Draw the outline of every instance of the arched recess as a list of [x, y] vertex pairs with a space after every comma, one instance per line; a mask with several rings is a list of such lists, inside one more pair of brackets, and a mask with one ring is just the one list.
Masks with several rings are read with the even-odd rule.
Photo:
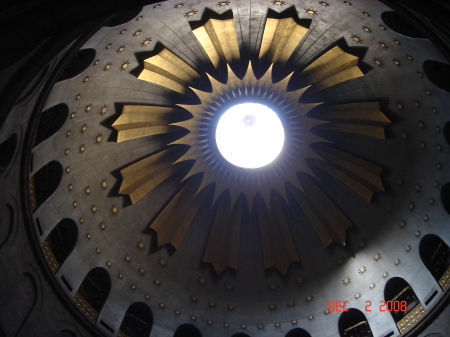
[[[409, 283], [402, 278], [398, 277], [392, 277], [386, 284], [384, 290], [384, 295], [385, 301], [398, 302], [406, 301], [407, 306], [405, 311], [390, 311], [391, 314], [401, 334], [407, 331], [425, 315], [425, 311], [417, 296]], [[387, 305], [384, 309], [387, 310]]]
[[142, 11], [143, 7], [136, 7], [125, 11], [122, 11], [108, 22], [105, 26], [108, 27], [115, 27], [126, 23], [133, 19], [135, 17]]
[[88, 49], [83, 49], [78, 51], [60, 75], [57, 80], [57, 82], [66, 80], [75, 77], [81, 73], [89, 66], [93, 63], [96, 53], [94, 49], [90, 48], [86, 48]]
[[421, 239], [419, 247], [419, 253], [422, 261], [434, 278], [439, 284], [444, 291], [450, 287], [450, 248], [438, 235], [428, 234]]
[[14, 295], [12, 300], [13, 302], [6, 306], [11, 312], [15, 312], [17, 316], [16, 322], [20, 322], [15, 334], [5, 334], [9, 336], [19, 337], [24, 335], [22, 331], [29, 331], [29, 325], [33, 323], [33, 320], [29, 321], [39, 303], [42, 307], [42, 293], [40, 290], [42, 285], [34, 267], [33, 267], [27, 263], [25, 268], [27, 271], [23, 272], [21, 278], [16, 280], [17, 281], [16, 288], [12, 288], [11, 290]]
[[14, 134], [10, 136], [10, 137], [0, 144], [0, 175], [3, 173], [10, 164], [14, 156], [15, 150], [16, 152], [17, 142], [18, 138], [16, 134]]
[[15, 213], [13, 208], [10, 204], [6, 204], [5, 206], [0, 207], [0, 214], [4, 215], [0, 218], [0, 250], [2, 249], [11, 237], [11, 236], [13, 232], [14, 223], [14, 219]]
[[66, 329], [59, 331], [58, 337], [77, 337], [75, 333], [67, 329]]
[[64, 320], [56, 322], [56, 323], [55, 329], [60, 332], [59, 333], [58, 337], [82, 337], [86, 336], [84, 334], [76, 323]]
[[29, 184], [29, 194], [31, 206], [33, 211], [40, 207], [55, 191], [59, 185], [62, 177], [63, 170], [62, 166], [59, 162], [55, 161], [51, 161], [34, 174], [30, 179]]
[[443, 130], [444, 136], [448, 144], [450, 145], [450, 122], [446, 122], [445, 126], [444, 124], [444, 128]]
[[78, 235], [78, 229], [76, 223], [71, 219], [66, 218], [60, 221], [50, 233], [41, 245], [46, 260], [53, 272], [56, 273], [60, 267], [64, 262], [73, 250], [77, 241]]
[[239, 332], [241, 333], [237, 333], [233, 335], [231, 336], [233, 337], [251, 337], [247, 334], [243, 333]]
[[339, 333], [341, 337], [368, 337], [373, 336], [371, 329], [365, 316], [361, 311], [357, 309], [351, 308], [341, 314], [339, 319], [338, 324]]
[[190, 324], [183, 324], [178, 327], [173, 336], [174, 337], [202, 337], [202, 335], [198, 328]]
[[33, 141], [33, 147], [41, 143], [56, 133], [63, 125], [68, 117], [69, 111], [67, 104], [61, 103], [49, 108], [41, 113], [35, 135]]
[[397, 13], [394, 11], [386, 11], [381, 14], [381, 18], [385, 25], [394, 31], [400, 34], [408, 37], [417, 38], [425, 38], [425, 36], [414, 26]]
[[117, 337], [149, 337], [150, 335], [153, 323], [153, 317], [152, 312], [148, 305], [144, 303], [140, 302], [136, 302], [131, 305], [126, 312], [119, 330]]
[[426, 75], [431, 82], [438, 87], [443, 90], [450, 92], [450, 65], [448, 64], [433, 60], [428, 60], [423, 63], [423, 69]]
[[306, 330], [299, 328], [295, 328], [288, 331], [288, 333], [284, 336], [287, 337], [311, 337], [311, 336]]
[[440, 196], [442, 204], [446, 211], [450, 214], [450, 183], [447, 183], [443, 185], [440, 192]]
[[89, 272], [83, 281], [73, 299], [74, 303], [78, 308], [92, 323], [96, 322], [97, 318], [107, 299], [111, 288], [111, 279], [109, 274], [103, 267], [96, 267]]

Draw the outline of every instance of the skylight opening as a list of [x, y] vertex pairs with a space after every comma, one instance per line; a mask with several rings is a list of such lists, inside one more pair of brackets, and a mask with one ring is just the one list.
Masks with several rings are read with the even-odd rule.
[[264, 105], [256, 103], [244, 103], [235, 105], [230, 108], [221, 116], [216, 129], [216, 142], [220, 153], [230, 163], [238, 167], [248, 169], [253, 169], [260, 168], [269, 164], [275, 160], [282, 150], [285, 138], [285, 134], [283, 126], [277, 114], [271, 109]]

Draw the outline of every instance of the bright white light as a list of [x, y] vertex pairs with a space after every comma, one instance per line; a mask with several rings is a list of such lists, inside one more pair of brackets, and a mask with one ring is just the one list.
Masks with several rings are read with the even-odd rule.
[[219, 150], [223, 157], [233, 165], [243, 168], [249, 168], [253, 169], [262, 167], [270, 163], [278, 156], [282, 149], [284, 142], [284, 129], [280, 120], [276, 113], [268, 107], [261, 104], [253, 103], [245, 103], [236, 105], [227, 110], [221, 117], [218, 123], [216, 131], [216, 142]]

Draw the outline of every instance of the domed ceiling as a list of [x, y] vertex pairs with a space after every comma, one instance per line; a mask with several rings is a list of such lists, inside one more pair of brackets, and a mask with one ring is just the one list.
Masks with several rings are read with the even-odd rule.
[[[65, 293], [83, 311], [77, 291], [92, 268], [103, 267], [111, 277], [111, 290], [100, 312], [92, 320], [106, 333], [117, 333], [128, 306], [136, 302], [145, 302], [153, 312], [152, 336], [172, 335], [176, 327], [185, 323], [193, 324], [206, 336], [220, 336], [243, 332], [252, 336], [282, 334], [300, 326], [312, 336], [336, 336], [340, 313], [328, 311], [328, 301], [348, 301], [347, 307], [362, 310], [375, 336], [399, 332], [389, 312], [380, 312], [377, 305], [385, 299], [384, 285], [392, 277], [402, 277], [411, 285], [426, 311], [428, 298], [434, 290], [443, 293], [431, 274], [425, 272], [419, 256], [419, 242], [425, 234], [436, 234], [449, 244], [448, 216], [441, 203], [440, 190], [448, 179], [448, 145], [443, 136], [450, 96], [427, 77], [423, 65], [426, 60], [446, 62], [429, 40], [401, 35], [382, 20], [382, 13], [392, 10], [376, 1], [177, 1], [168, 1], [145, 7], [133, 19], [118, 26], [104, 27], [88, 39], [67, 69], [87, 60], [86, 66], [73, 77], [56, 82], [47, 98], [43, 114], [52, 115], [54, 128], [39, 123], [30, 154], [30, 199], [36, 234], [49, 265]], [[217, 122], [226, 109], [241, 103], [261, 103], [275, 110], [286, 132], [283, 150], [274, 162], [256, 170], [232, 166], [219, 152], [215, 138]], [[49, 245], [49, 237], [58, 224], [69, 222], [75, 224], [73, 248], [61, 264]], [[44, 197], [39, 191], [52, 189], [39, 183], [44, 171], [55, 181], [54, 192]], [[377, 308], [369, 312], [365, 301], [372, 301]]]

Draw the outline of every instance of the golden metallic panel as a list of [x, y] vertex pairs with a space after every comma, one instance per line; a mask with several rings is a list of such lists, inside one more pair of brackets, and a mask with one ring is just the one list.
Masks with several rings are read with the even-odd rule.
[[144, 69], [138, 77], [138, 79], [140, 79], [169, 89], [177, 92], [181, 94], [185, 94], [187, 92], [187, 88], [185, 85], [178, 83], [181, 81], [174, 80], [163, 75]]
[[219, 205], [215, 216], [205, 252], [203, 258], [203, 262], [208, 262], [212, 264], [217, 275], [221, 274], [228, 266], [233, 269], [237, 269], [238, 265], [238, 260], [240, 233], [244, 200], [242, 196], [232, 209], [229, 194], [226, 190], [219, 199]]
[[181, 129], [169, 125], [169, 124], [179, 120], [180, 109], [176, 108], [152, 106], [129, 105], [125, 105], [120, 116], [112, 125], [118, 132], [117, 142], [148, 136], [176, 132]]
[[302, 71], [297, 82], [300, 88], [310, 85], [313, 85], [308, 91], [308, 95], [315, 93], [342, 82], [359, 77], [364, 76], [363, 72], [358, 68], [358, 57], [347, 53], [337, 46], [336, 46], [318, 58]]
[[311, 113], [313, 117], [318, 119], [335, 122], [347, 122], [364, 124], [368, 124], [376, 126], [381, 126], [385, 127], [391, 123], [389, 119], [382, 113], [378, 102], [362, 102], [358, 103], [354, 103], [334, 105], [324, 106], [319, 106], [312, 111]]
[[370, 202], [374, 191], [356, 177], [351, 175], [346, 172], [340, 170], [339, 168], [324, 161], [312, 159], [308, 161], [315, 167], [323, 171], [332, 176], [351, 189], [356, 193], [369, 202]]
[[382, 168], [365, 160], [343, 151], [335, 149], [329, 146], [318, 144], [314, 148], [319, 155], [340, 169], [348, 174], [358, 178], [358, 180], [362, 182], [374, 192], [382, 192], [384, 189], [380, 176], [383, 170]]
[[281, 205], [281, 199], [278, 193], [272, 190], [270, 209], [272, 220], [269, 225], [269, 232], [272, 237], [272, 249], [274, 249], [273, 253], [275, 257], [275, 267], [284, 275], [285, 275], [291, 263], [300, 261], [285, 215]]
[[289, 191], [293, 196], [297, 202], [300, 207], [303, 211], [319, 237], [324, 247], [328, 247], [333, 241], [338, 241], [338, 239], [332, 237], [332, 233], [329, 232], [326, 226], [325, 221], [313, 207], [313, 206], [308, 199], [305, 194], [298, 189], [290, 185]]
[[383, 127], [380, 127], [368, 125], [353, 124], [333, 123], [325, 123], [315, 127], [314, 130], [319, 130], [323, 131], [336, 132], [352, 133], [383, 139], [385, 139], [385, 132]]
[[149, 227], [157, 232], [158, 248], [169, 243], [175, 248], [178, 249], [192, 221], [206, 197], [208, 193], [202, 193], [195, 197], [198, 184], [198, 179], [190, 179], [176, 194], [156, 217]]
[[[353, 226], [350, 221], [335, 204], [313, 181], [312, 178], [305, 174], [299, 175], [299, 180], [304, 190], [309, 192], [307, 194], [308, 201], [313, 207], [313, 208], [322, 220], [322, 224], [327, 228], [327, 231], [334, 241], [339, 243], [345, 245], [345, 236], [346, 230]], [[326, 240], [322, 240], [323, 243]]]
[[295, 49], [307, 32], [308, 29], [296, 23], [293, 18], [276, 19], [274, 18], [267, 18], [262, 39], [259, 55], [259, 60], [263, 59], [272, 63], [285, 62], [290, 58]]
[[304, 83], [305, 84], [300, 86], [303, 87], [309, 84], [313, 84], [323, 80], [329, 76], [331, 76], [351, 67], [357, 66], [358, 62], [358, 57], [347, 53], [343, 51], [340, 47], [336, 46], [331, 49], [316, 59], [307, 67], [301, 72], [301, 78]]
[[144, 68], [155, 73], [158, 73], [174, 80], [180, 83], [186, 84], [191, 82], [195, 79], [199, 78], [199, 74], [190, 66], [179, 57], [167, 49], [165, 48], [156, 55], [145, 60], [144, 61]]
[[271, 198], [271, 214], [262, 198], [257, 196], [255, 201], [258, 214], [258, 220], [260, 227], [260, 231], [263, 251], [264, 263], [264, 268], [266, 269], [274, 267], [280, 271], [284, 276], [292, 262], [299, 262], [299, 258], [283, 211], [282, 211], [278, 195], [273, 194]]
[[232, 214], [231, 222], [230, 226], [232, 227], [229, 244], [228, 265], [231, 268], [237, 270], [238, 266], [239, 247], [240, 241], [241, 225], [244, 208], [245, 199], [243, 195], [240, 195], [233, 207]]
[[197, 39], [201, 44], [207, 55], [210, 60], [215, 68], [218, 68], [220, 64], [220, 56], [209, 36], [207, 31], [205, 27], [202, 26], [192, 31], [194, 32], [193, 33]]
[[222, 20], [210, 19], [202, 26], [192, 31], [202, 46], [215, 68], [218, 68], [221, 62], [226, 62], [229, 64], [239, 59], [240, 55], [236, 32], [233, 19]]
[[311, 89], [306, 93], [309, 95], [316, 93], [340, 83], [362, 76], [364, 75], [359, 68], [356, 66], [348, 69], [343, 70], [336, 74], [330, 76], [312, 85]]
[[177, 168], [171, 164], [183, 153], [178, 147], [172, 147], [144, 159], [121, 170], [121, 174], [123, 178], [119, 193], [120, 194], [128, 194], [133, 204], [135, 203], [150, 191], [176, 172]]
[[199, 74], [180, 58], [167, 49], [165, 48], [156, 55], [144, 60], [144, 68], [138, 77], [139, 79], [162, 86], [182, 94], [186, 93], [188, 89], [188, 85], [200, 77]]
[[117, 141], [118, 143], [124, 141], [144, 137], [161, 134], [166, 134], [178, 132], [181, 129], [171, 126], [149, 126], [133, 129], [126, 129], [118, 132], [118, 136]]
[[208, 262], [212, 264], [216, 273], [219, 274], [227, 267], [226, 259], [228, 258], [229, 249], [228, 249], [231, 220], [231, 207], [229, 194], [225, 191], [218, 200], [219, 204], [215, 215], [205, 252], [203, 256], [203, 262]]

